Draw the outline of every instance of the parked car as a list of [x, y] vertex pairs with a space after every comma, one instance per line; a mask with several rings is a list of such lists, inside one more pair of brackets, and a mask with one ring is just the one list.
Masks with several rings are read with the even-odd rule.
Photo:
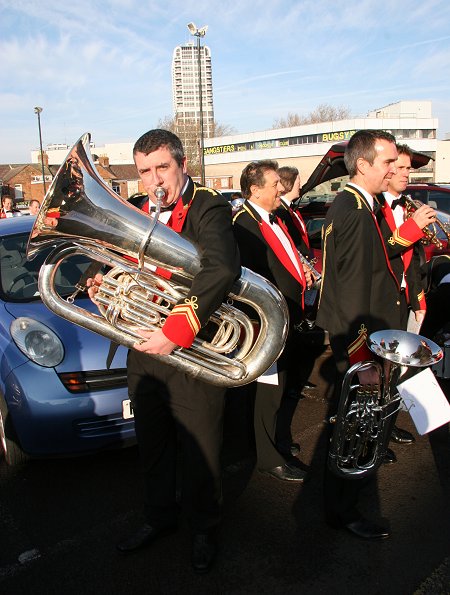
[[405, 194], [409, 195], [414, 200], [418, 200], [429, 205], [438, 210], [450, 214], [450, 186], [429, 183], [425, 184], [408, 184]]
[[[42, 253], [29, 263], [26, 258], [26, 246], [35, 216], [3, 219], [0, 224], [0, 441], [8, 465], [16, 465], [31, 457], [82, 454], [112, 447], [125, 446], [135, 442], [134, 422], [128, 399], [126, 376], [126, 349], [121, 346], [116, 353], [110, 370], [106, 369], [106, 360], [110, 344], [109, 340], [71, 323], [52, 313], [41, 301], [38, 286], [38, 273], [46, 254]], [[88, 263], [84, 257], [74, 256], [62, 264], [55, 279], [56, 288], [62, 296], [73, 294], [74, 287]], [[76, 300], [80, 307], [93, 311], [96, 307], [86, 296]]]
[[[301, 195], [294, 205], [300, 212], [306, 224], [312, 250], [317, 260], [315, 266], [320, 272], [321, 268], [321, 233], [327, 210], [332, 203], [336, 195], [345, 185], [349, 179], [344, 161], [344, 155], [347, 142], [334, 144], [326, 153], [301, 189]], [[450, 253], [450, 247], [445, 233], [437, 228], [438, 237], [442, 244], [440, 248], [433, 244], [424, 246], [427, 260], [434, 256]], [[410, 194], [412, 198], [424, 202], [428, 202], [430, 187], [437, 190], [438, 186], [429, 184], [418, 185], [414, 184], [407, 187], [405, 194]], [[413, 168], [418, 168], [426, 165], [431, 157], [414, 151], [412, 163]], [[450, 214], [438, 211], [439, 219], [447, 224], [450, 230]], [[435, 192], [445, 191], [450, 200], [450, 188], [441, 188]], [[433, 205], [431, 197], [430, 205], [440, 210], [440, 204]], [[422, 193], [422, 198], [418, 195], [419, 189]], [[411, 192], [410, 188], [418, 190]]]

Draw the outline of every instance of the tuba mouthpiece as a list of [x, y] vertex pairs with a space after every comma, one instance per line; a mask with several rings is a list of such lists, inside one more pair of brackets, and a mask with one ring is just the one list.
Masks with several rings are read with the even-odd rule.
[[155, 196], [158, 200], [162, 200], [165, 196], [166, 194], [165, 190], [161, 187], [157, 187], [155, 190]]

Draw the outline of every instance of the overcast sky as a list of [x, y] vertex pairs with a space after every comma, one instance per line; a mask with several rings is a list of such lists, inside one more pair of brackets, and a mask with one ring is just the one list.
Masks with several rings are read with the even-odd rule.
[[249, 1], [197, 0], [78, 0], [74, 2], [59, 0], [0, 0], [1, 35], [0, 40], [0, 163], [30, 162], [30, 151], [39, 148], [38, 124], [33, 106], [42, 106], [41, 122], [44, 149], [48, 143], [73, 143], [85, 132], [91, 132], [94, 143], [134, 142], [140, 134], [157, 125], [159, 119], [172, 115], [171, 64], [174, 47], [191, 39], [186, 26], [191, 20], [199, 27], [209, 25], [205, 41], [212, 53], [215, 119], [242, 133], [271, 128], [274, 120], [293, 112], [305, 115], [322, 103], [348, 107], [353, 115], [365, 116], [369, 111], [400, 100], [432, 100], [433, 116], [439, 119], [438, 137], [443, 138], [450, 129], [450, 2], [446, 0], [412, 0], [391, 2], [375, 0], [255, 0]]

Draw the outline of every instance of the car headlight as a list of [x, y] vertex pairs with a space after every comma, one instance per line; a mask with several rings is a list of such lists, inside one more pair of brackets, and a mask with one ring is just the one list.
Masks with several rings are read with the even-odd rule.
[[10, 328], [12, 338], [19, 349], [33, 362], [44, 367], [54, 367], [62, 362], [64, 355], [64, 349], [61, 341], [57, 335], [47, 327], [41, 323], [28, 317], [19, 317], [12, 322]]

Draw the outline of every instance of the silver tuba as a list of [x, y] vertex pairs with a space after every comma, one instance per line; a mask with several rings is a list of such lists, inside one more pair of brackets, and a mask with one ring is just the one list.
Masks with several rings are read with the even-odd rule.
[[[202, 267], [196, 248], [180, 235], [122, 199], [105, 184], [96, 171], [89, 150], [90, 135], [86, 133], [72, 148], [53, 181], [44, 199], [29, 238], [27, 253], [29, 259], [48, 246], [54, 247], [40, 270], [39, 289], [42, 300], [50, 310], [72, 322], [102, 335], [117, 343], [130, 347], [143, 339], [135, 329], [142, 328], [153, 330], [160, 329], [175, 303], [186, 295], [192, 279]], [[190, 349], [179, 348], [167, 356], [151, 356], [210, 384], [227, 387], [243, 385], [253, 381], [266, 371], [281, 354], [287, 337], [289, 316], [285, 300], [277, 288], [261, 276], [243, 267], [241, 276], [235, 283], [227, 299], [211, 317], [207, 326], [213, 328], [212, 337], [205, 340], [197, 337]], [[98, 270], [105, 265], [110, 269], [104, 278], [97, 296], [100, 314], [92, 313], [76, 305], [74, 298], [64, 299], [56, 292], [54, 280], [58, 268], [72, 255], [85, 255]], [[259, 328], [257, 333], [251, 319], [234, 304], [248, 304], [254, 312]], [[164, 277], [158, 272], [162, 269], [166, 272]]]
[[[409, 368], [423, 368], [438, 362], [444, 355], [439, 346], [425, 337], [401, 330], [382, 330], [370, 335], [368, 341], [369, 348], [382, 359], [382, 364], [375, 360], [356, 363], [347, 372], [343, 381], [337, 414], [329, 420], [334, 426], [328, 456], [328, 467], [338, 477], [355, 478], [367, 477], [376, 471], [382, 462], [386, 452], [397, 413], [401, 406], [402, 400], [396, 388], [403, 365]], [[370, 385], [362, 385], [355, 379], [358, 373], [373, 367], [377, 372], [380, 384]]]

